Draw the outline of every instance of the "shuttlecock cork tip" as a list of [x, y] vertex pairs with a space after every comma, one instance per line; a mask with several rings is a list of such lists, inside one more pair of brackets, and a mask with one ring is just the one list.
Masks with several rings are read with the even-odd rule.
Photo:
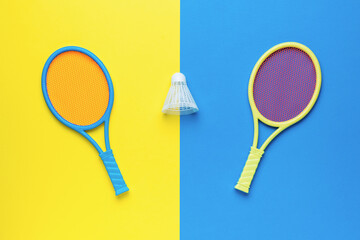
[[185, 75], [179, 72], [178, 72], [174, 74], [173, 75], [171, 79], [171, 81], [174, 85], [174, 83], [186, 83], [186, 79]]

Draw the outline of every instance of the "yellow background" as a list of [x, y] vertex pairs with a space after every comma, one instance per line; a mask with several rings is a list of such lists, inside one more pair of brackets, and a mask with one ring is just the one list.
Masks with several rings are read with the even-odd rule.
[[[180, 0], [115, 0], [111, 1], [69, 0], [62, 1], [38, 0], [27, 1], [1, 0], [0, 7], [1, 50], [0, 55], [0, 106], [2, 110], [0, 117], [1, 128], [0, 149], [0, 239], [149, 239], [179, 239], [179, 117], [162, 115], [161, 109], [169, 87], [171, 75], [179, 70], [180, 52]], [[112, 77], [115, 93], [115, 100], [110, 122], [110, 142], [120, 168], [131, 191], [117, 197], [104, 167], [96, 151], [88, 141], [79, 134], [63, 125], [51, 114], [44, 101], [41, 89], [41, 74], [43, 66], [50, 54], [59, 48], [70, 45], [81, 46], [91, 51], [102, 60]], [[89, 132], [103, 146], [102, 128]]]

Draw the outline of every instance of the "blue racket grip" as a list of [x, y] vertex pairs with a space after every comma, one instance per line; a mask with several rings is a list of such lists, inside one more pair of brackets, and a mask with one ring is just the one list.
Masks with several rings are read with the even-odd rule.
[[104, 164], [109, 176], [115, 190], [116, 195], [118, 195], [125, 192], [129, 190], [123, 178], [113, 155], [112, 150], [106, 150], [108, 151], [102, 153], [99, 155], [103, 161]]

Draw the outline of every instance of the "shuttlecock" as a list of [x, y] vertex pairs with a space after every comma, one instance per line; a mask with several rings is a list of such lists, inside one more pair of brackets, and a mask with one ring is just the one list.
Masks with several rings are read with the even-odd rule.
[[187, 85], [185, 76], [181, 73], [175, 73], [171, 79], [171, 86], [165, 101], [162, 111], [163, 113], [175, 115], [186, 115], [194, 113], [199, 110], [191, 94]]

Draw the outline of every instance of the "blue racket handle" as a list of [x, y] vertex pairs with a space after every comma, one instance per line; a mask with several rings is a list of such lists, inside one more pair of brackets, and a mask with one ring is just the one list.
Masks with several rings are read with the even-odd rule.
[[115, 190], [116, 195], [118, 195], [129, 190], [123, 178], [113, 155], [112, 150], [107, 150], [109, 151], [104, 152], [99, 155], [103, 161], [104, 164], [109, 176]]

